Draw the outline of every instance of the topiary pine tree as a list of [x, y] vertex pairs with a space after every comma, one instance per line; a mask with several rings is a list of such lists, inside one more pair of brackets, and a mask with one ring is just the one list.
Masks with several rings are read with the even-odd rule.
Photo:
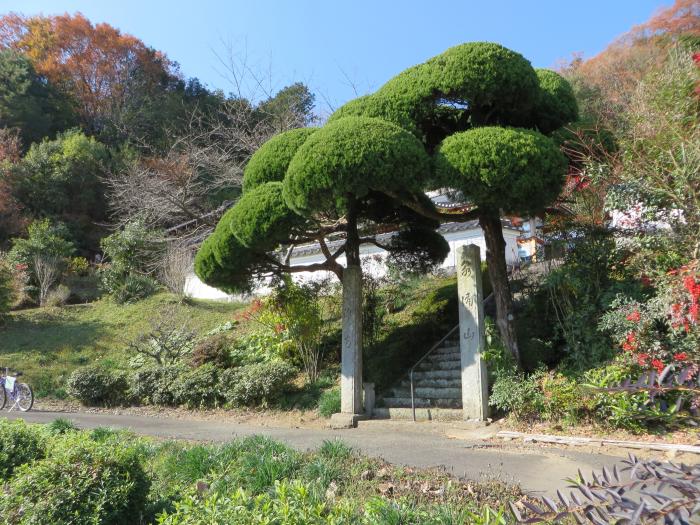
[[[392, 259], [415, 268], [427, 269], [444, 260], [450, 248], [436, 230], [440, 222], [479, 219], [487, 240], [487, 258], [497, 304], [499, 329], [510, 350], [518, 357], [500, 218], [502, 213], [535, 213], [551, 203], [561, 191], [567, 161], [546, 134], [577, 118], [575, 99], [565, 79], [550, 71], [537, 72], [521, 55], [493, 43], [471, 43], [458, 46], [394, 77], [374, 94], [356, 99], [337, 110], [322, 128], [292, 130], [276, 136], [261, 147], [245, 169], [242, 198], [222, 218], [213, 234], [204, 242], [195, 259], [195, 271], [202, 280], [225, 291], [249, 291], [257, 279], [276, 274], [322, 270], [335, 273], [343, 284], [342, 385], [342, 413], [360, 414], [362, 390], [361, 336], [362, 332], [360, 245], [370, 243], [386, 249]], [[445, 186], [460, 191], [471, 205], [454, 213], [436, 208], [424, 191]], [[289, 262], [294, 246], [317, 241], [326, 260], [320, 263], [292, 267]], [[381, 243], [376, 234], [390, 230], [397, 232], [389, 242]], [[332, 252], [327, 241], [334, 240]]]

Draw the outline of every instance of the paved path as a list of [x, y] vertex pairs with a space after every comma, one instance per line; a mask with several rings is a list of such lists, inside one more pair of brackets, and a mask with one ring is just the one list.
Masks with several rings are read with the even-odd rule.
[[451, 439], [425, 425], [379, 421], [363, 422], [358, 429], [347, 430], [276, 428], [226, 422], [189, 420], [143, 416], [33, 411], [25, 414], [13, 412], [8, 414], [11, 419], [21, 418], [34, 423], [48, 423], [59, 417], [70, 419], [80, 428], [106, 427], [127, 428], [139, 434], [167, 438], [222, 442], [237, 437], [262, 434], [284, 442], [297, 449], [304, 450], [315, 448], [325, 440], [339, 438], [364, 454], [382, 458], [391, 463], [421, 468], [432, 467], [444, 467], [456, 476], [474, 479], [496, 478], [504, 481], [520, 483], [523, 489], [532, 493], [551, 493], [565, 484], [562, 480], [575, 475], [579, 467], [584, 473], [615, 463], [622, 458], [604, 454], [594, 454], [566, 449], [485, 445], [483, 441], [470, 441]]

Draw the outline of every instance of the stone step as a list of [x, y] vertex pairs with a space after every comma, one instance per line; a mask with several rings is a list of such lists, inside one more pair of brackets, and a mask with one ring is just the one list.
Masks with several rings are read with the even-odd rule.
[[[453, 378], [418, 378], [414, 376], [414, 388], [457, 388], [461, 389], [461, 379], [459, 375]], [[410, 390], [410, 382], [408, 379], [404, 379], [397, 387]]]
[[428, 380], [439, 379], [457, 379], [461, 381], [461, 369], [449, 369], [447, 370], [416, 370], [414, 373], [414, 381]]
[[[432, 399], [461, 399], [461, 388], [427, 387], [414, 387], [414, 395], [417, 398]], [[389, 391], [388, 396], [396, 398], [401, 398], [405, 397], [410, 399], [410, 387], [408, 388], [395, 388]]]
[[[463, 416], [462, 408], [452, 409], [454, 408], [416, 408], [416, 420], [452, 421], [461, 420]], [[374, 408], [373, 418], [378, 419], [412, 420], [413, 417], [411, 408]]]
[[449, 354], [453, 353], [456, 354], [460, 354], [460, 348], [458, 343], [451, 342], [448, 346], [442, 346], [434, 351], [435, 354]]
[[461, 360], [447, 360], [445, 361], [441, 361], [431, 362], [425, 361], [418, 366], [417, 370], [423, 371], [436, 370], [452, 370], [461, 371]]
[[[461, 408], [461, 397], [458, 399], [428, 399], [415, 397], [415, 407], [428, 408], [436, 407], [439, 408]], [[383, 397], [383, 403], [384, 407], [391, 408], [411, 408], [411, 397]]]
[[424, 362], [427, 361], [434, 363], [434, 362], [451, 361], [461, 361], [461, 355], [458, 353], [442, 353], [440, 354], [432, 354], [428, 356]]

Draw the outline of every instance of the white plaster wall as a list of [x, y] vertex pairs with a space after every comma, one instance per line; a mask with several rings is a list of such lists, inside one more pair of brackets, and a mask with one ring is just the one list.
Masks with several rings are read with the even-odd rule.
[[233, 296], [208, 285], [203, 282], [192, 272], [187, 276], [184, 288], [184, 292], [186, 296], [199, 299], [215, 300], [220, 301], [233, 301]]
[[[483, 233], [479, 227], [468, 230], [448, 233], [444, 235], [450, 247], [450, 252], [439, 268], [446, 269], [455, 267], [457, 247], [469, 244], [475, 244], [480, 247], [481, 258], [485, 261], [486, 249]], [[382, 263], [386, 258], [387, 252], [375, 246], [369, 245], [363, 245], [360, 251], [364, 271], [369, 273], [376, 277], [384, 277], [387, 272], [386, 266]], [[187, 279], [185, 291], [188, 295], [194, 298], [228, 301], [235, 300], [236, 296], [231, 296], [205, 284], [193, 273]], [[517, 239], [521, 232], [508, 228], [503, 231], [506, 244], [506, 260], [510, 265], [519, 261]], [[334, 281], [338, 278], [331, 272], [302, 272], [292, 275], [297, 282], [309, 282], [327, 279]], [[301, 257], [292, 257], [291, 266], [299, 266], [323, 262], [324, 258], [321, 253]], [[269, 290], [265, 285], [256, 289], [256, 294], [264, 294]], [[345, 256], [340, 256], [337, 261], [344, 266], [346, 262]]]

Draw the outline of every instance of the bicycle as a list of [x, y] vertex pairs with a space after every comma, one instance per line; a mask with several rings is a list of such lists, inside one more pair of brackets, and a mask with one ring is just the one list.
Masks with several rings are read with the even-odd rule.
[[34, 401], [34, 397], [32, 389], [28, 384], [17, 382], [17, 378], [21, 376], [22, 372], [18, 372], [13, 376], [9, 375], [10, 369], [5, 367], [5, 374], [0, 376], [0, 382], [3, 386], [0, 389], [0, 410], [5, 407], [9, 398], [13, 403], [9, 410], [10, 411], [16, 408], [23, 412], [27, 412], [32, 408]]

